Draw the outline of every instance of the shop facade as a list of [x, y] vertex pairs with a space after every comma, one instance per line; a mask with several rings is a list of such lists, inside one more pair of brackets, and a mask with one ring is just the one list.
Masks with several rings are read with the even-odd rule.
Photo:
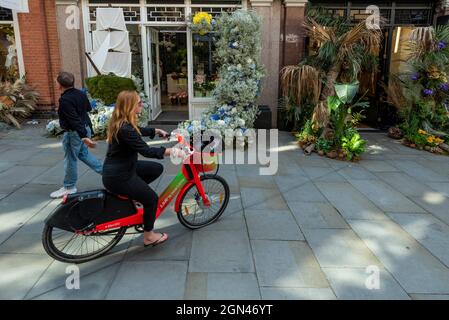
[[[266, 72], [258, 104], [269, 106], [272, 112], [272, 126], [277, 127], [278, 102], [279, 98], [279, 72], [283, 66], [297, 64], [302, 57], [310, 52], [311, 40], [307, 38], [302, 28], [308, 3], [325, 7], [336, 14], [346, 17], [349, 23], [355, 23], [367, 17], [366, 9], [370, 1], [245, 0], [119, 0], [115, 1], [93, 0], [29, 0], [29, 13], [18, 13], [0, 7], [0, 23], [1, 57], [0, 66], [13, 62], [17, 66], [12, 70], [19, 76], [27, 75], [27, 80], [42, 94], [38, 112], [46, 115], [58, 105], [59, 93], [53, 81], [60, 70], [66, 70], [74, 73], [77, 79], [77, 86], [82, 87], [83, 79], [96, 74], [85, 55], [93, 49], [92, 34], [96, 25], [96, 9], [102, 7], [114, 7], [123, 9], [130, 40], [132, 55], [132, 74], [142, 79], [147, 94], [152, 100], [152, 120], [177, 122], [186, 119], [198, 119], [203, 111], [212, 101], [211, 93], [217, 81], [217, 67], [213, 59], [214, 44], [210, 35], [203, 36], [193, 33], [187, 26], [189, 16], [199, 11], [208, 12], [216, 18], [222, 13], [240, 9], [252, 9], [257, 11], [263, 19], [262, 32], [262, 62], [265, 66]], [[401, 39], [405, 39], [414, 27], [432, 25], [440, 18], [449, 13], [449, 1], [428, 1], [410, 0], [406, 1], [377, 1], [376, 5], [387, 22], [384, 27], [385, 42], [379, 53], [382, 67], [378, 75], [381, 80], [393, 69], [402, 67], [400, 61], [405, 52], [401, 45]], [[16, 57], [7, 61], [8, 51], [14, 51], [11, 46], [15, 46]], [[379, 109], [373, 117], [379, 118]]]

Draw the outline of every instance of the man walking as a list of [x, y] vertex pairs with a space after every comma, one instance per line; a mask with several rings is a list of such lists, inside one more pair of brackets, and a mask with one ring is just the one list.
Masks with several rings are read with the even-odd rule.
[[53, 198], [60, 198], [68, 194], [77, 193], [76, 184], [78, 178], [77, 165], [77, 159], [82, 161], [93, 170], [101, 175], [102, 171], [102, 163], [89, 153], [88, 147], [93, 148], [97, 145], [91, 139], [92, 131], [92, 124], [87, 113], [92, 110], [91, 106], [86, 94], [74, 88], [75, 79], [73, 74], [66, 72], [60, 72], [57, 78], [57, 83], [61, 91], [63, 92], [59, 101], [59, 105], [58, 114], [61, 128], [65, 131], [62, 142], [64, 150], [64, 186], [50, 195]]

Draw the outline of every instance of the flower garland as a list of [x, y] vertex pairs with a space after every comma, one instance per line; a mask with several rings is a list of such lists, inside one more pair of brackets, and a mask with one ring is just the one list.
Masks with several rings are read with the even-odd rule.
[[[187, 130], [191, 133], [195, 133], [201, 130], [217, 129], [224, 137], [227, 129], [236, 132], [237, 137], [244, 136], [247, 130], [254, 127], [254, 123], [259, 112], [258, 107], [254, 104], [260, 92], [261, 80], [265, 74], [260, 62], [261, 40], [261, 18], [256, 12], [248, 10], [237, 10], [230, 14], [225, 13], [213, 24], [215, 33], [216, 49], [214, 54], [215, 60], [221, 63], [218, 73], [219, 82], [213, 92], [214, 102], [202, 115], [201, 120], [187, 121], [180, 124], [178, 128]], [[233, 140], [225, 140], [227, 146], [232, 146]], [[239, 146], [244, 146], [245, 142], [240, 139]]]

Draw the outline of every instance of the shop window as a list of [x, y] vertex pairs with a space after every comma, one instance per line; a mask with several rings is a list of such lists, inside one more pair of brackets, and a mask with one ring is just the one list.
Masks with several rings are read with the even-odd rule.
[[193, 65], [194, 87], [194, 93], [195, 97], [208, 97], [212, 95], [212, 92], [215, 88], [218, 80], [217, 71], [217, 66], [214, 60], [213, 54], [215, 50], [215, 45], [212, 34], [208, 34], [203, 36], [198, 34], [193, 34]]
[[13, 82], [20, 78], [16, 45], [13, 25], [9, 24], [1, 24], [0, 27], [0, 82], [9, 81]]
[[185, 7], [148, 7], [147, 9], [148, 15], [147, 13], [147, 18], [149, 22], [185, 22]]
[[220, 16], [221, 14], [225, 12], [230, 13], [240, 8], [236, 7], [192, 7], [192, 14], [194, 14], [198, 12], [206, 12], [212, 15], [212, 17], [216, 18]]
[[[141, 19], [140, 7], [136, 7], [120, 6], [123, 10], [125, 21], [126, 22], [139, 22]], [[90, 6], [89, 9], [90, 21], [95, 23], [96, 19], [96, 14], [97, 8], [104, 8], [104, 6]]]
[[0, 21], [13, 21], [13, 15], [12, 10], [6, 8], [0, 7]]

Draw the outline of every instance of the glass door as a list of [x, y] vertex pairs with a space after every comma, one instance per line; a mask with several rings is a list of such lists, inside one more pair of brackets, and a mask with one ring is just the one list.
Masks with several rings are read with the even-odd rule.
[[148, 45], [148, 57], [149, 68], [150, 92], [152, 104], [151, 105], [152, 112], [151, 113], [153, 121], [159, 116], [162, 111], [161, 102], [161, 88], [160, 83], [159, 46], [159, 34], [158, 30], [152, 28], [148, 28], [148, 37], [147, 41]]

